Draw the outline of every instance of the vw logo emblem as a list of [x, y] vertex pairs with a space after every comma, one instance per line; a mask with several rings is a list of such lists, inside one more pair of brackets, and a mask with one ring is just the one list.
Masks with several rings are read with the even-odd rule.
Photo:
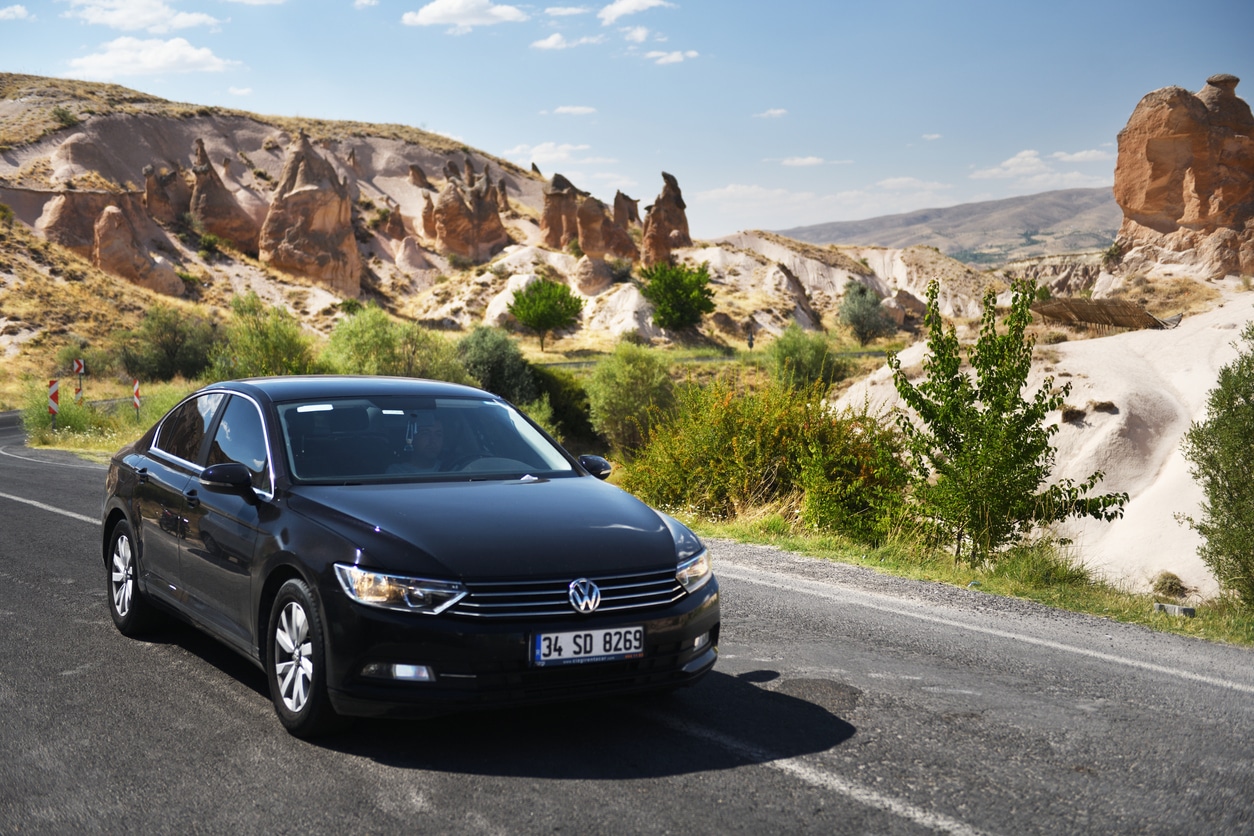
[[581, 578], [570, 582], [568, 589], [568, 596], [571, 606], [578, 612], [587, 614], [596, 610], [600, 603], [601, 597], [600, 591], [596, 584], [585, 578]]

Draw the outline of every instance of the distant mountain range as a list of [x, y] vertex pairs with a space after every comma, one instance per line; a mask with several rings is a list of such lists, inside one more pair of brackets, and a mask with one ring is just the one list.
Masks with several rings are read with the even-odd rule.
[[977, 267], [991, 268], [1026, 258], [1103, 249], [1111, 244], [1122, 221], [1122, 213], [1109, 188], [1060, 190], [1002, 200], [972, 203], [849, 222], [836, 222], [778, 230], [778, 234], [812, 244], [871, 245], [897, 248], [915, 245], [932, 246], [951, 257]]

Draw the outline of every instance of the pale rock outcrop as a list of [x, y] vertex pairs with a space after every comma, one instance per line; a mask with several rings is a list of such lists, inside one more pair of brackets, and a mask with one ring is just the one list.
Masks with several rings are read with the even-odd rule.
[[488, 194], [492, 190], [484, 179], [475, 186], [469, 186], [451, 178], [439, 195], [434, 208], [434, 216], [436, 249], [445, 255], [454, 254], [479, 262], [485, 260], [509, 244], [508, 234], [501, 220], [496, 203]]
[[1197, 95], [1176, 86], [1149, 92], [1138, 104], [1118, 138], [1118, 157], [1115, 172], [1114, 195], [1125, 215], [1117, 240], [1125, 253], [1124, 270], [1138, 270], [1158, 261], [1172, 261], [1195, 268], [1201, 278], [1215, 278], [1237, 272], [1254, 275], [1254, 117], [1247, 103], [1236, 96], [1237, 77], [1216, 74]]
[[905, 290], [898, 290], [894, 295], [881, 300], [881, 306], [894, 322], [898, 328], [913, 327], [922, 322], [926, 314], [926, 304], [921, 300]]
[[585, 254], [577, 263], [572, 279], [581, 294], [590, 296], [598, 294], [609, 288], [613, 283], [613, 273], [605, 261]]
[[673, 250], [692, 246], [686, 214], [686, 205], [676, 179], [673, 175], [663, 172], [664, 186], [655, 203], [647, 208], [643, 226], [642, 260], [646, 266], [669, 261]]
[[94, 225], [94, 240], [92, 252], [92, 262], [102, 270], [125, 278], [138, 285], [154, 291], [170, 295], [181, 295], [185, 287], [171, 264], [159, 257], [150, 256], [123, 211], [115, 206], [108, 206], [100, 214]]
[[260, 259], [282, 270], [303, 275], [325, 284], [335, 292], [346, 297], [356, 297], [360, 291], [361, 260], [352, 226], [352, 204], [347, 186], [338, 176], [333, 166], [315, 151], [306, 135], [300, 133], [287, 149], [285, 162], [260, 237]]
[[509, 201], [507, 191], [507, 181], [503, 175], [497, 185], [498, 209], [501, 214], [509, 214], [512, 210]]
[[408, 235], [399, 205], [386, 198], [388, 213], [387, 218], [381, 226], [381, 231], [389, 238], [395, 240], [402, 240]]
[[225, 240], [243, 252], [255, 256], [258, 252], [259, 226], [226, 187], [210, 160], [202, 139], [197, 138], [195, 142], [194, 162], [192, 169], [195, 179], [190, 202], [190, 212], [205, 231]]
[[394, 260], [398, 268], [407, 273], [414, 273], [425, 270], [432, 269], [432, 265], [414, 237], [408, 236], [399, 241], [395, 248], [394, 255]]
[[172, 180], [175, 175], [169, 172], [157, 172], [154, 166], [148, 165], [143, 168], [142, 172], [145, 178], [145, 188], [144, 203], [149, 215], [159, 222], [165, 224], [173, 223], [177, 219], [178, 215], [166, 189], [166, 183]]
[[164, 238], [163, 233], [152, 223], [142, 202], [143, 195], [132, 193], [120, 194], [71, 190], [58, 193], [44, 203], [42, 213], [33, 226], [45, 239], [71, 250], [82, 257], [90, 258], [95, 242], [95, 222], [107, 207], [116, 207], [125, 214], [131, 229], [136, 230], [138, 237], [145, 241]]
[[628, 232], [613, 222], [609, 216], [606, 206], [598, 199], [589, 196], [579, 198], [576, 213], [576, 227], [580, 248], [584, 254], [598, 260], [608, 256], [635, 261], [639, 259], [639, 254]]
[[579, 237], [577, 218], [579, 198], [587, 194], [576, 188], [566, 177], [555, 173], [553, 177], [544, 187], [544, 202], [541, 217], [541, 234], [545, 245], [553, 249], [565, 249], [571, 242]]

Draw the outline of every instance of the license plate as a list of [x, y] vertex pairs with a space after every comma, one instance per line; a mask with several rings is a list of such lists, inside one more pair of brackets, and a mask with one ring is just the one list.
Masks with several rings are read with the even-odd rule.
[[547, 666], [621, 660], [640, 658], [644, 656], [643, 626], [629, 626], [617, 628], [535, 634], [533, 646], [533, 666]]

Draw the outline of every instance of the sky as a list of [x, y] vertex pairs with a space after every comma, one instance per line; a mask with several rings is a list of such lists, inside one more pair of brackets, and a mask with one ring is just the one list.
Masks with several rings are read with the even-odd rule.
[[1117, 135], [1143, 94], [1173, 84], [1197, 92], [1210, 74], [1230, 73], [1246, 79], [1236, 93], [1254, 102], [1254, 1], [1222, 0], [1191, 6], [1176, 0], [1095, 0], [1028, 3], [920, 0], [619, 0], [557, 5], [473, 0], [63, 0], [15, 3], [0, 0], [0, 71], [117, 83], [173, 101], [236, 108], [262, 114], [405, 124], [444, 134], [482, 151], [566, 178], [609, 203], [619, 189], [648, 206], [662, 189], [662, 170], [675, 175], [683, 191], [692, 234], [707, 239], [745, 229], [776, 229], [873, 217], [1068, 188], [1109, 187], [1113, 181]]

